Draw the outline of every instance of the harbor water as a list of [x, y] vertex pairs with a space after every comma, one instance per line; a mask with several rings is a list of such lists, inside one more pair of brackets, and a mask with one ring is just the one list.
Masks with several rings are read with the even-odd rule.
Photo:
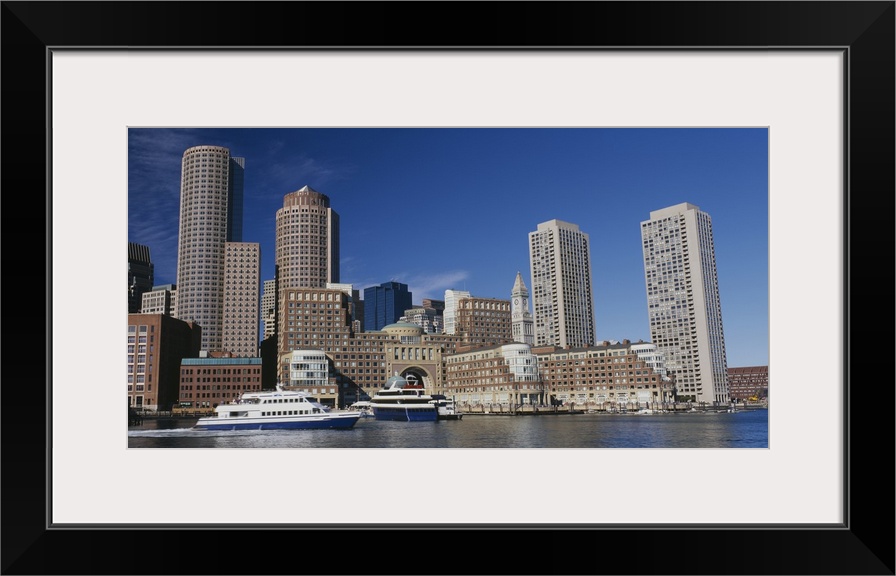
[[467, 414], [459, 421], [417, 422], [378, 421], [372, 418], [363, 418], [350, 430], [232, 431], [200, 431], [191, 429], [196, 419], [146, 419], [141, 424], [128, 427], [128, 448], [382, 448], [463, 448], [578, 448], [583, 449], [642, 448], [695, 449], [768, 448], [768, 409], [750, 409], [733, 412], [705, 412], [637, 414], [560, 414], [525, 416]]

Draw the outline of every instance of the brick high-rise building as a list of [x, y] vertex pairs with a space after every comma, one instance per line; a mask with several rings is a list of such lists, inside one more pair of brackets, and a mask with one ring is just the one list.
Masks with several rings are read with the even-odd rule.
[[127, 341], [128, 359], [127, 382], [128, 405], [136, 409], [153, 410], [169, 410], [177, 402], [181, 359], [198, 356], [200, 350], [201, 328], [197, 325], [160, 314], [128, 314]]
[[228, 242], [225, 246], [225, 276], [223, 300], [222, 349], [237, 357], [257, 357], [259, 353], [259, 312], [260, 298], [259, 294], [261, 259], [259, 243], [241, 242]]
[[[282, 311], [282, 296], [286, 290], [296, 288], [324, 288], [326, 283], [339, 283], [339, 215], [331, 208], [329, 197], [307, 186], [284, 196], [283, 205], [276, 213], [275, 248], [275, 261], [278, 279], [278, 313]], [[284, 327], [280, 317], [278, 330], [282, 333]]]

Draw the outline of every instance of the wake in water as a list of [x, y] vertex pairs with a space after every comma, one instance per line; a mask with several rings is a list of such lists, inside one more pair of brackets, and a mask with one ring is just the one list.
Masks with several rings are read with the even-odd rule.
[[225, 436], [229, 437], [240, 436], [254, 436], [271, 434], [275, 434], [283, 431], [268, 430], [263, 431], [255, 430], [222, 431], [200, 430], [192, 428], [174, 428], [170, 429], [132, 430], [128, 430], [128, 437], [166, 438], [171, 437], [214, 437]]

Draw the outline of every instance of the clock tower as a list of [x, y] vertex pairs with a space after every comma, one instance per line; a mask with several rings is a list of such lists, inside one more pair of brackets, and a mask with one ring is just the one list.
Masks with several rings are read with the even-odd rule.
[[529, 294], [521, 275], [518, 271], [513, 287], [511, 295], [512, 327], [512, 332], [514, 341], [532, 345], [534, 344], [534, 327], [532, 314], [529, 312], [528, 299]]

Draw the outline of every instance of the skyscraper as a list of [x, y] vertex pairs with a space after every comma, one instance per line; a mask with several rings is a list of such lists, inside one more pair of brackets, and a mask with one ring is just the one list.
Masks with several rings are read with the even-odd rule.
[[[281, 319], [278, 330], [282, 331], [282, 295], [290, 288], [324, 288], [328, 282], [339, 283], [339, 216], [330, 206], [329, 197], [307, 186], [284, 196], [283, 205], [276, 213], [275, 262], [278, 272], [278, 303], [277, 312]], [[278, 343], [282, 339], [278, 333]]]
[[589, 236], [580, 230], [578, 225], [554, 219], [537, 225], [537, 230], [529, 233], [529, 250], [532, 281], [532, 294], [534, 317], [534, 346], [582, 347], [593, 345], [595, 340], [593, 298], [591, 280], [590, 251]]
[[364, 289], [364, 331], [378, 331], [387, 325], [397, 323], [406, 310], [412, 308], [412, 295], [406, 284], [395, 282], [385, 282], [378, 286], [369, 287]]
[[678, 398], [701, 402], [728, 403], [727, 366], [711, 217], [693, 204], [683, 203], [649, 213], [650, 219], [641, 223], [641, 231], [649, 321], [652, 341], [664, 355], [667, 373], [674, 376]]
[[534, 322], [528, 306], [529, 297], [529, 293], [520, 272], [518, 272], [511, 292], [512, 306], [512, 332], [514, 341], [531, 345], [534, 345]]
[[243, 242], [227, 242], [225, 246], [225, 277], [222, 334], [222, 349], [238, 357], [257, 357], [259, 353], [259, 310], [260, 300], [259, 293], [261, 258], [259, 243]]
[[177, 279], [178, 294], [175, 315], [180, 320], [197, 323], [202, 329], [201, 350], [218, 351], [222, 349], [225, 243], [242, 241], [242, 214], [244, 159], [231, 157], [229, 149], [221, 146], [202, 145], [187, 149], [183, 154], [182, 163]]
[[140, 313], [143, 293], [151, 290], [153, 286], [154, 274], [154, 266], [151, 260], [149, 246], [128, 242], [128, 313]]

